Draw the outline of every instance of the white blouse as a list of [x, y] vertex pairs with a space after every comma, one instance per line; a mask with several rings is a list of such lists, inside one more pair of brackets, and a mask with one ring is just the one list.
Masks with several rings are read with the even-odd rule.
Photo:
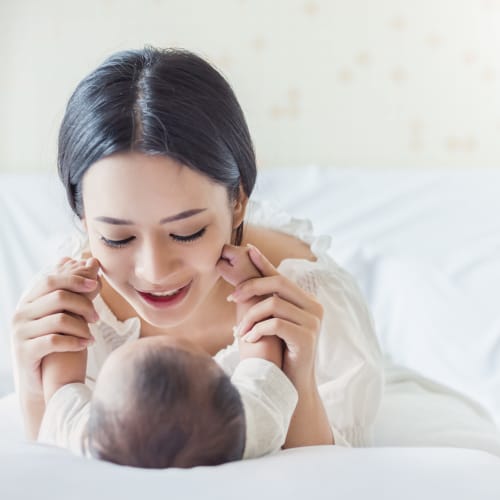
[[[336, 264], [329, 254], [330, 236], [314, 236], [311, 221], [297, 219], [277, 209], [269, 203], [249, 202], [247, 222], [252, 224], [280, 231], [297, 237], [308, 244], [317, 261], [302, 259], [285, 259], [279, 264], [278, 271], [315, 296], [325, 309], [317, 346], [316, 375], [318, 389], [326, 410], [336, 444], [347, 446], [370, 446], [373, 442], [373, 425], [381, 401], [384, 382], [382, 356], [374, 332], [372, 320], [361, 293], [353, 278]], [[136, 317], [120, 322], [98, 295], [93, 303], [101, 319], [89, 327], [96, 341], [89, 349], [86, 384], [92, 390], [98, 373], [108, 355], [120, 345], [140, 337], [140, 320]], [[214, 358], [229, 375], [233, 374], [239, 362], [238, 345], [236, 341], [217, 353]], [[76, 245], [71, 252], [67, 246], [61, 255], [69, 255], [79, 259], [88, 242], [83, 233], [72, 240]], [[275, 377], [273, 383], [283, 383], [283, 394], [286, 390], [287, 379]], [[272, 390], [275, 394], [280, 392], [279, 387], [273, 386]], [[259, 398], [254, 398], [252, 404], [260, 405]], [[260, 432], [260, 428], [256, 426], [255, 431]]]

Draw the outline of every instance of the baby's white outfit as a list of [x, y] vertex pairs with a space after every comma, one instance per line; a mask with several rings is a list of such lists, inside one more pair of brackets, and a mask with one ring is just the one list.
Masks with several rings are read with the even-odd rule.
[[[346, 446], [368, 446], [372, 444], [373, 425], [381, 400], [383, 389], [383, 359], [374, 333], [372, 319], [359, 289], [351, 276], [337, 265], [328, 253], [331, 239], [327, 236], [315, 237], [309, 221], [296, 219], [267, 203], [249, 202], [247, 221], [252, 224], [277, 230], [297, 237], [309, 245], [317, 261], [302, 259], [285, 259], [279, 264], [278, 271], [316, 297], [323, 307], [324, 313], [317, 346], [316, 365], [316, 380], [336, 444]], [[297, 402], [297, 394], [290, 381], [275, 365], [264, 360], [250, 359], [239, 362], [238, 345], [236, 341], [217, 353], [214, 358], [232, 379], [241, 394], [246, 414], [247, 436], [246, 458], [258, 456], [278, 450], [284, 442], [290, 420]], [[101, 298], [97, 296], [94, 303], [101, 320], [89, 326], [96, 341], [89, 349], [86, 384], [71, 384], [58, 390], [48, 403], [39, 434], [39, 440], [68, 448], [76, 452], [82, 449], [91, 393], [99, 371], [108, 355], [121, 344], [140, 338], [140, 320], [135, 317], [122, 322], [117, 319]], [[68, 248], [61, 254], [79, 258], [87, 243], [82, 233], [75, 238], [76, 247], [70, 252]]]

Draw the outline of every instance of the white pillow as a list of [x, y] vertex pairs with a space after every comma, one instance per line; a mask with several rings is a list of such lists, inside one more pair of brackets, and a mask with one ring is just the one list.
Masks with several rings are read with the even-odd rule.
[[55, 258], [57, 246], [72, 227], [74, 223], [61, 184], [53, 174], [28, 174], [24, 175], [8, 174], [0, 174], [0, 226], [2, 230], [0, 237], [0, 395], [13, 391], [12, 362], [10, 355], [10, 327], [11, 319], [20, 296], [36, 273]]
[[411, 368], [434, 380], [446, 384], [480, 402], [492, 413], [496, 421], [500, 425], [500, 246], [493, 241], [486, 245], [472, 245], [439, 262], [405, 257], [392, 257], [376, 258], [369, 263], [360, 258], [357, 262], [351, 261], [350, 268], [357, 277], [374, 316], [376, 329], [382, 348], [394, 362]]

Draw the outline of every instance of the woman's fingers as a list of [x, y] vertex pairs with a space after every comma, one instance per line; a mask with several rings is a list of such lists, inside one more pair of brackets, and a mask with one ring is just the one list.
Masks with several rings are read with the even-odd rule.
[[34, 339], [28, 343], [29, 348], [35, 353], [32, 357], [35, 359], [40, 359], [54, 352], [71, 352], [80, 351], [89, 347], [91, 343], [90, 341], [80, 338], [72, 336], [57, 334], [52, 334], [46, 335]]
[[247, 244], [248, 249], [248, 253], [253, 263], [257, 268], [263, 276], [269, 276], [278, 275], [279, 273], [269, 260], [262, 254], [258, 248], [251, 244]]
[[54, 334], [60, 334], [69, 335], [85, 339], [93, 339], [88, 325], [83, 318], [64, 313], [56, 313], [25, 324], [23, 329], [19, 332], [19, 336], [26, 340], [34, 339], [38, 337]]
[[81, 260], [77, 261], [65, 256], [55, 267], [51, 274], [40, 277], [20, 301], [12, 319], [12, 341], [18, 366], [23, 367], [22, 377], [24, 386], [37, 397], [43, 395], [41, 372], [41, 360], [51, 352], [76, 352], [87, 348], [93, 342], [88, 323], [96, 320], [96, 313], [91, 301], [99, 291], [100, 285], [98, 277], [99, 264], [97, 259]]
[[299, 286], [282, 275], [278, 274], [272, 276], [250, 279], [239, 285], [236, 288], [231, 294], [231, 298], [237, 302], [244, 302], [253, 297], [259, 297], [277, 294], [284, 299], [303, 309], [309, 308], [311, 304], [316, 302], [313, 296], [302, 290]]
[[27, 304], [23, 311], [26, 319], [34, 320], [57, 313], [67, 311], [80, 316], [84, 318], [88, 323], [92, 323], [98, 320], [98, 315], [90, 299], [85, 295], [64, 290], [59, 289], [42, 296], [35, 300]]
[[275, 295], [267, 298], [257, 303], [250, 307], [241, 320], [238, 326], [237, 334], [240, 336], [245, 335], [255, 324], [270, 318], [277, 318], [286, 320], [297, 325], [301, 325], [306, 328], [315, 329], [319, 329], [319, 319], [307, 311], [299, 308], [293, 304]]
[[98, 285], [97, 280], [85, 278], [77, 275], [55, 274], [50, 274], [40, 280], [27, 295], [24, 299], [25, 302], [31, 302], [41, 296], [59, 289], [81, 293], [88, 293], [94, 291]]
[[300, 326], [280, 318], [270, 318], [254, 325], [253, 328], [242, 338], [246, 342], [255, 342], [264, 336], [276, 336], [282, 339], [285, 343], [286, 347], [290, 354], [297, 354], [301, 349], [302, 347], [314, 344], [307, 337], [307, 330], [305, 330]]

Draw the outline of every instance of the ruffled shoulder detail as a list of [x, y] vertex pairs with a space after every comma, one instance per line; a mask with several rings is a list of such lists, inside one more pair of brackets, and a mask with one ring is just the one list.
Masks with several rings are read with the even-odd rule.
[[327, 235], [315, 235], [312, 222], [307, 219], [299, 219], [292, 216], [274, 203], [267, 201], [260, 201], [250, 200], [247, 211], [247, 222], [292, 235], [307, 243], [318, 260], [322, 259], [328, 252], [331, 246], [331, 236]]
[[123, 321], [119, 320], [107, 305], [99, 293], [93, 301], [100, 317], [100, 321], [109, 325], [118, 336], [125, 338], [135, 339], [139, 337], [140, 327], [140, 322], [139, 317], [132, 317]]

